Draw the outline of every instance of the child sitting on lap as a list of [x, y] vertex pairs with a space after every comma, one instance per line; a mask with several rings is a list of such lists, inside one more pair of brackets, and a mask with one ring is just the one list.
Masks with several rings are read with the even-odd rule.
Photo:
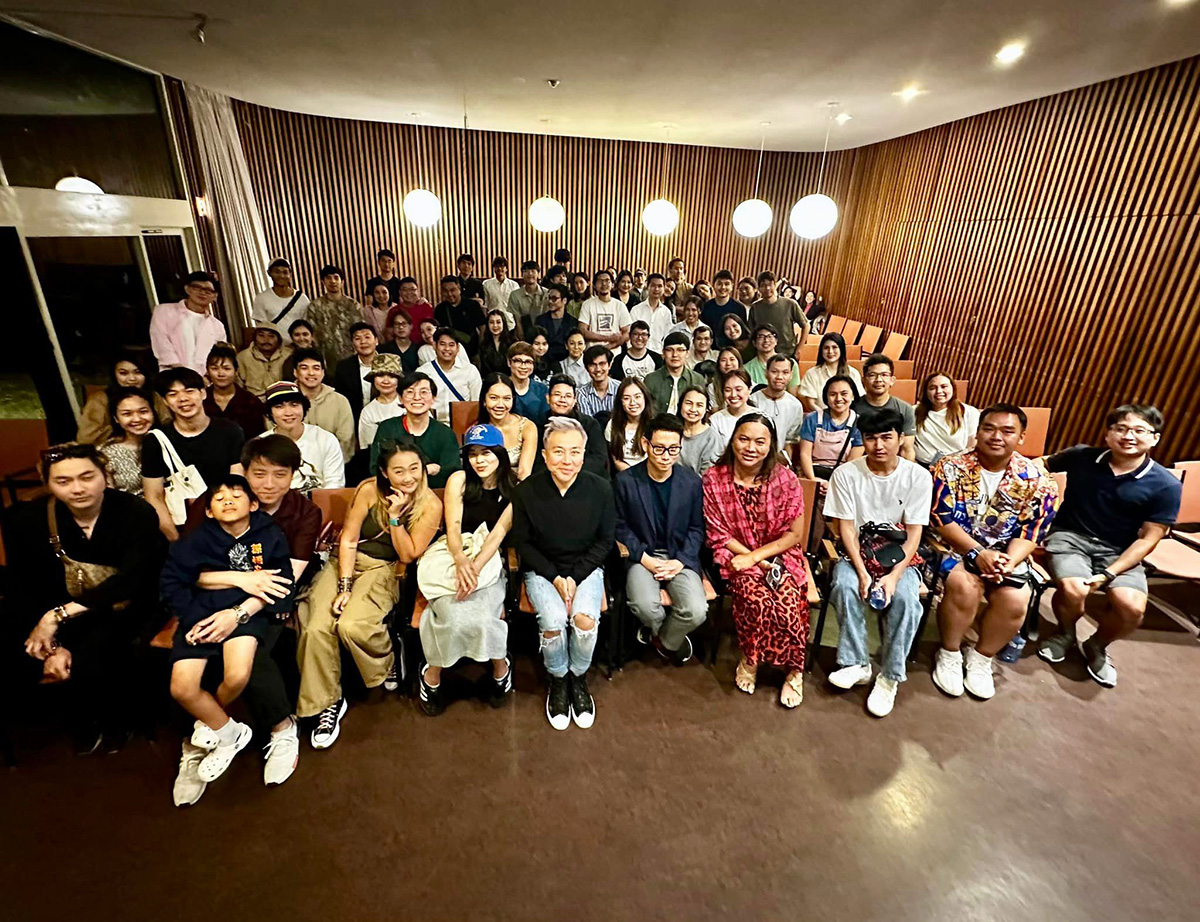
[[[244, 477], [231, 474], [212, 486], [205, 498], [207, 521], [174, 544], [162, 572], [161, 593], [179, 622], [173, 641], [170, 694], [197, 720], [193, 744], [209, 751], [198, 767], [199, 778], [208, 783], [221, 775], [252, 737], [251, 727], [230, 718], [224, 709], [244, 690], [250, 675], [257, 647], [272, 614], [292, 610], [291, 594], [268, 605], [238, 589], [199, 589], [196, 581], [204, 571], [290, 570], [290, 551], [283, 533], [268, 514], [259, 512], [257, 500]], [[223, 657], [223, 680], [214, 697], [200, 686], [209, 657]]]

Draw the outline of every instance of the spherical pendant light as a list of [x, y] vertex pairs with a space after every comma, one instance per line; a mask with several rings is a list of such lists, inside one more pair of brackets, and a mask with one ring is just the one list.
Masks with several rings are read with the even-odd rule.
[[531, 203], [528, 210], [528, 217], [531, 224], [536, 230], [547, 233], [556, 231], [563, 226], [565, 219], [565, 212], [561, 203], [553, 197], [543, 196]]
[[810, 194], [800, 199], [793, 207], [790, 214], [790, 226], [796, 234], [804, 238], [814, 240], [823, 237], [829, 233], [837, 223], [838, 215], [838, 207], [832, 198], [823, 194]]
[[656, 236], [664, 236], [670, 234], [677, 228], [679, 221], [679, 213], [677, 208], [669, 201], [665, 199], [656, 199], [647, 204], [642, 214], [641, 220], [646, 230]]
[[80, 193], [97, 194], [105, 194], [103, 189], [99, 185], [92, 181], [81, 177], [72, 175], [62, 178], [56, 182], [55, 187], [56, 191], [64, 191]]
[[732, 216], [733, 224], [737, 233], [745, 237], [752, 238], [761, 237], [770, 227], [774, 216], [770, 205], [761, 199], [753, 198], [741, 202], [735, 209]]
[[418, 227], [429, 227], [437, 223], [441, 216], [441, 204], [437, 196], [428, 190], [418, 188], [411, 191], [406, 195], [403, 201], [403, 209], [408, 220]]

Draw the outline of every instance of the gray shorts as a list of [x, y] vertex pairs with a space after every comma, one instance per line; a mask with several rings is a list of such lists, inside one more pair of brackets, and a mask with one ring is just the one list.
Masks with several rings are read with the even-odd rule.
[[[1092, 536], [1067, 530], [1060, 530], [1051, 532], [1044, 545], [1048, 556], [1048, 568], [1056, 583], [1068, 578], [1087, 579], [1100, 573], [1120, 556], [1122, 550]], [[1147, 595], [1148, 590], [1144, 566], [1140, 564], [1118, 575], [1106, 588], [1130, 588]]]

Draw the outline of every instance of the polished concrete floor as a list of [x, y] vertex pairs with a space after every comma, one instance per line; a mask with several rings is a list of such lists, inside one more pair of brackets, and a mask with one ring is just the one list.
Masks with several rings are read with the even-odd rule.
[[258, 754], [246, 751], [193, 809], [176, 810], [169, 797], [179, 749], [172, 735], [134, 742], [120, 755], [74, 758], [60, 742], [25, 747], [20, 767], [0, 775], [1, 916], [7, 919], [338, 920], [806, 920], [1194, 920], [1200, 917], [1200, 796], [1196, 785], [1200, 753], [1200, 648], [1184, 633], [1146, 630], [1114, 650], [1121, 684], [1110, 692], [1088, 680], [1079, 661], [1054, 670], [1033, 656], [999, 670], [995, 700], [946, 699], [930, 683], [927, 650], [901, 690], [894, 715], [880, 722], [864, 712], [865, 689], [834, 694], [818, 668], [796, 713], [776, 704], [778, 677], [766, 677], [753, 698], [734, 690], [728, 645], [714, 672], [697, 663], [675, 670], [650, 659], [631, 663], [613, 682], [594, 681], [599, 716], [591, 731], [549, 729], [533, 662], [518, 658], [516, 699], [501, 713], [465, 699], [434, 721], [393, 697], [352, 706], [334, 749], [315, 753], [304, 742], [298, 771], [281, 789], [263, 789]]

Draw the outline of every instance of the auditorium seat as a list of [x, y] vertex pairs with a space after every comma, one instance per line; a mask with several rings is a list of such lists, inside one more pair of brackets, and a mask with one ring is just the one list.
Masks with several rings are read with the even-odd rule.
[[466, 432], [478, 420], [479, 406], [478, 401], [450, 401], [451, 425], [455, 435], [461, 445]]
[[1052, 409], [1047, 407], [1022, 407], [1028, 418], [1028, 423], [1023, 443], [1020, 449], [1021, 453], [1027, 457], [1038, 457], [1046, 453], [1046, 444]]
[[911, 337], [898, 333], [890, 333], [882, 349], [882, 353], [888, 356], [894, 360], [898, 360], [902, 357], [908, 346]]
[[869, 355], [876, 351], [883, 336], [884, 332], [882, 328], [871, 325], [865, 325], [862, 329], [858, 340], [858, 344], [863, 354]]
[[847, 321], [842, 332], [843, 337], [848, 345], [857, 343], [858, 337], [862, 327], [862, 323], [858, 321]]
[[830, 333], [842, 333], [847, 323], [847, 318], [840, 316], [831, 316], [828, 319], [825, 328], [825, 332]]

